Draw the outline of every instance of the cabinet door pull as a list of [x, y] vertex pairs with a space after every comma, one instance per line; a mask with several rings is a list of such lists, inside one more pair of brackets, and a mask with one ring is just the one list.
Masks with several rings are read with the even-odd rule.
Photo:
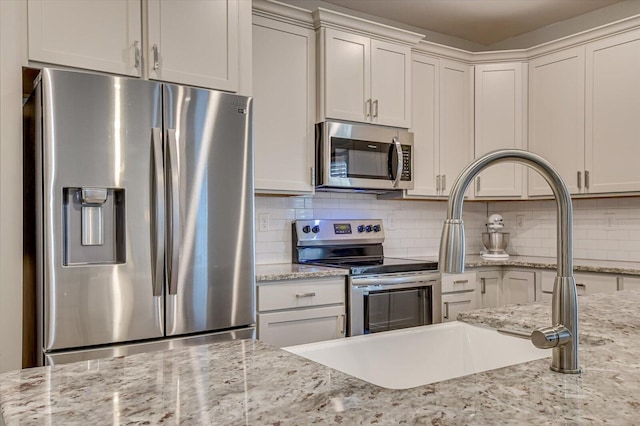
[[579, 191], [582, 187], [582, 183], [581, 182], [582, 178], [581, 174], [582, 175], [581, 171], [578, 171], [577, 174], [577, 184]]
[[449, 302], [444, 302], [445, 311], [443, 317], [445, 319], [449, 319]]
[[624, 278], [620, 277], [616, 277], [616, 290], [619, 291], [623, 290], [624, 288]]
[[378, 101], [377, 99], [373, 101], [373, 105], [374, 109], [373, 117], [376, 118], [378, 117]]
[[438, 175], [436, 177], [436, 191], [440, 191], [441, 181], [441, 177], [442, 176]]
[[315, 168], [313, 165], [310, 169], [310, 176], [311, 186], [315, 186], [316, 184]]
[[140, 41], [135, 40], [134, 43], [135, 56], [134, 61], [135, 61], [134, 65], [136, 69], [140, 71], [141, 65], [141, 54]]
[[585, 190], [588, 190], [590, 186], [590, 173], [587, 169], [585, 172]]
[[478, 192], [479, 193], [481, 189], [480, 177], [479, 175], [476, 179], [476, 192]]
[[442, 175], [441, 181], [442, 185], [442, 191], [446, 191], [446, 175]]
[[371, 113], [371, 99], [367, 99], [365, 103], [365, 115], [366, 117], [370, 117]]
[[340, 325], [339, 334], [344, 336], [345, 335], [346, 323], [346, 314], [340, 314], [340, 319], [339, 323]]
[[316, 296], [316, 293], [314, 292], [310, 292], [306, 293], [298, 293], [296, 294], [296, 298], [312, 297]]
[[154, 44], [152, 50], [153, 48], [153, 62], [154, 62], [153, 66], [153, 70], [158, 70], [159, 68], [159, 48], [158, 44]]
[[486, 280], [485, 278], [481, 278], [481, 294], [485, 294], [486, 292]]

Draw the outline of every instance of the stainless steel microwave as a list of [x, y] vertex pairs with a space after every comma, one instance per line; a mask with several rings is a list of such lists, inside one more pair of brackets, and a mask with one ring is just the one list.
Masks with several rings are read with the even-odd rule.
[[413, 134], [405, 130], [364, 124], [355, 124], [333, 121], [327, 121], [316, 124], [316, 187], [320, 189], [353, 189], [387, 191], [406, 189], [413, 189]]

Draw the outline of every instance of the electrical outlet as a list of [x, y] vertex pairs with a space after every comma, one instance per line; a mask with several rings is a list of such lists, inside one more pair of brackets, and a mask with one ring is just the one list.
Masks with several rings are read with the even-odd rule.
[[264, 232], [268, 232], [270, 227], [270, 214], [268, 213], [260, 213], [259, 216], [259, 231]]
[[391, 212], [387, 217], [387, 223], [386, 228], [389, 230], [394, 230], [395, 228], [395, 218], [393, 214]]
[[615, 230], [616, 228], [616, 223], [615, 214], [613, 213], [607, 213], [604, 215], [605, 223], [605, 228], [608, 230]]
[[523, 215], [516, 215], [516, 227], [520, 229], [524, 228], [525, 224], [525, 216]]

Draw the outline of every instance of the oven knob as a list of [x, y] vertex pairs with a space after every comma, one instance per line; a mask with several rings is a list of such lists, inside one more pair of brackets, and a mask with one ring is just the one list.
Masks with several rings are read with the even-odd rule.
[[367, 231], [365, 232], [370, 232], [372, 231], [372, 227], [371, 225], [367, 225], [365, 229]]
[[357, 227], [357, 231], [360, 233], [364, 232], [365, 228], [364, 225], [358, 225]]
[[373, 227], [373, 231], [376, 232], [380, 232], [381, 230], [381, 226], [379, 225], [374, 225]]
[[303, 227], [302, 230], [305, 233], [309, 233], [311, 231], [311, 227], [308, 225], [307, 225]]
[[312, 231], [313, 233], [317, 233], [321, 230], [320, 229], [318, 225], [314, 225], [316, 226], [313, 226]]

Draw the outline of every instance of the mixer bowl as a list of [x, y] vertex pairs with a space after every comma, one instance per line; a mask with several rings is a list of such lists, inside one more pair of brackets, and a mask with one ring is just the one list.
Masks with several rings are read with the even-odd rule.
[[482, 233], [482, 241], [484, 246], [490, 254], [503, 253], [507, 246], [509, 242], [510, 233]]

